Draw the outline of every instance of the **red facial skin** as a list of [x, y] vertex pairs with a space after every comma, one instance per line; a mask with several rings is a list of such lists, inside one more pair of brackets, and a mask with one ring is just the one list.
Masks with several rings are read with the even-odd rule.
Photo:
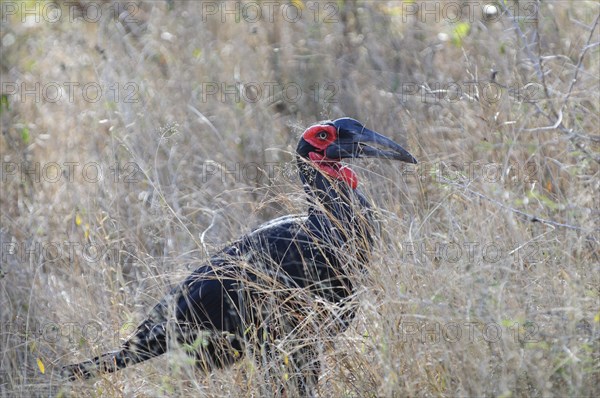
[[333, 178], [346, 182], [352, 189], [356, 189], [358, 185], [358, 179], [356, 174], [347, 166], [342, 166], [338, 159], [330, 159], [325, 156], [324, 152], [328, 146], [334, 142], [337, 138], [337, 132], [335, 127], [331, 125], [316, 125], [307, 129], [303, 135], [304, 140], [319, 150], [315, 152], [309, 152], [309, 158], [315, 165], [327, 175]]

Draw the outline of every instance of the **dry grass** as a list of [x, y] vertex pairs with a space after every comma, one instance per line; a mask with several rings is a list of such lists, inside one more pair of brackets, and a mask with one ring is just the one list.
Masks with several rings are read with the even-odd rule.
[[[318, 24], [314, 22], [317, 3], [280, 2], [304, 5], [302, 18], [292, 24], [276, 7], [273, 20], [234, 23], [235, 15], [208, 15], [199, 2], [134, 2], [134, 23], [110, 10], [125, 11], [126, 3], [65, 3], [60, 21], [50, 24], [41, 13], [49, 3], [38, 3], [38, 20], [24, 18], [24, 7], [34, 7], [34, 1], [2, 1], [2, 134], [0, 138], [2, 161], [0, 320], [0, 396], [258, 396], [270, 393], [260, 368], [248, 359], [227, 370], [205, 375], [195, 369], [180, 351], [89, 383], [62, 384], [54, 375], [58, 366], [115, 348], [160, 296], [223, 244], [276, 215], [303, 211], [304, 199], [289, 162], [301, 128], [319, 119], [351, 116], [405, 144], [421, 163], [415, 168], [385, 162], [354, 162], [366, 191], [381, 210], [381, 240], [368, 275], [359, 277], [360, 310], [351, 328], [321, 353], [325, 368], [320, 384], [321, 396], [598, 396], [600, 381], [599, 121], [600, 103], [599, 7], [597, 1], [507, 2], [512, 12], [486, 22], [476, 1], [474, 15], [451, 16], [457, 2], [369, 2], [346, 0], [319, 4]], [[92, 4], [104, 10], [98, 22], [69, 18], [69, 8], [94, 20]], [[76, 83], [72, 102], [66, 92], [55, 102], [56, 87]], [[250, 12], [259, 7], [268, 16], [265, 3], [242, 2], [238, 6]], [[239, 101], [232, 93], [222, 99], [222, 84], [242, 89]], [[93, 103], [95, 82], [104, 86], [101, 98]], [[236, 3], [204, 2], [233, 11]], [[434, 90], [462, 88], [463, 97]], [[80, 88], [91, 82], [87, 100]], [[294, 86], [303, 89], [296, 101]], [[24, 95], [24, 87], [40, 94]]]

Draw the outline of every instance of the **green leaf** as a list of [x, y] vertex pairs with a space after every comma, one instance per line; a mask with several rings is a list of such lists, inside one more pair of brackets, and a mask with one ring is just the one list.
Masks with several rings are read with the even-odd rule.
[[9, 110], [9, 106], [8, 95], [6, 94], [2, 94], [0, 97], [0, 115], [1, 115], [4, 109]]
[[454, 45], [458, 47], [462, 46], [462, 42], [463, 38], [467, 36], [469, 34], [470, 30], [470, 24], [467, 22], [461, 22], [457, 23], [452, 32], [452, 41]]
[[24, 144], [27, 145], [30, 143], [30, 133], [28, 128], [27, 127], [23, 127], [23, 128], [21, 131], [21, 138]]

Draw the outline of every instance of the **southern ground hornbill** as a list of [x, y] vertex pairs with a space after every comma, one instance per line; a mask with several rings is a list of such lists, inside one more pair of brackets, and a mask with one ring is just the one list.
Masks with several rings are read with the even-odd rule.
[[294, 391], [303, 395], [313, 393], [316, 387], [319, 368], [318, 353], [324, 340], [345, 329], [353, 314], [352, 298], [353, 294], [352, 275], [365, 269], [369, 259], [374, 233], [371, 206], [357, 188], [358, 181], [355, 172], [340, 163], [343, 158], [384, 158], [416, 163], [415, 158], [399, 145], [349, 117], [312, 125], [302, 134], [297, 149], [297, 160], [300, 177], [309, 196], [310, 205], [306, 215], [281, 217], [265, 224], [223, 249], [176, 287], [153, 308], [148, 316], [120, 349], [81, 363], [65, 366], [60, 374], [69, 379], [90, 378], [102, 373], [109, 373], [163, 354], [174, 343], [180, 343], [197, 357], [199, 366], [207, 371], [231, 364], [245, 353], [251, 353], [268, 378], [278, 391]]

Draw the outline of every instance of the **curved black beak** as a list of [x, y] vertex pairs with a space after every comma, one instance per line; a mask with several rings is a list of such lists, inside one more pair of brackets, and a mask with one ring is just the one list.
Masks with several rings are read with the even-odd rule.
[[417, 160], [407, 151], [401, 146], [387, 137], [366, 128], [359, 122], [350, 118], [344, 118], [333, 121], [333, 125], [338, 129], [338, 139], [327, 147], [325, 153], [326, 157], [331, 159], [354, 158], [381, 158], [397, 160], [409, 163], [416, 164]]

